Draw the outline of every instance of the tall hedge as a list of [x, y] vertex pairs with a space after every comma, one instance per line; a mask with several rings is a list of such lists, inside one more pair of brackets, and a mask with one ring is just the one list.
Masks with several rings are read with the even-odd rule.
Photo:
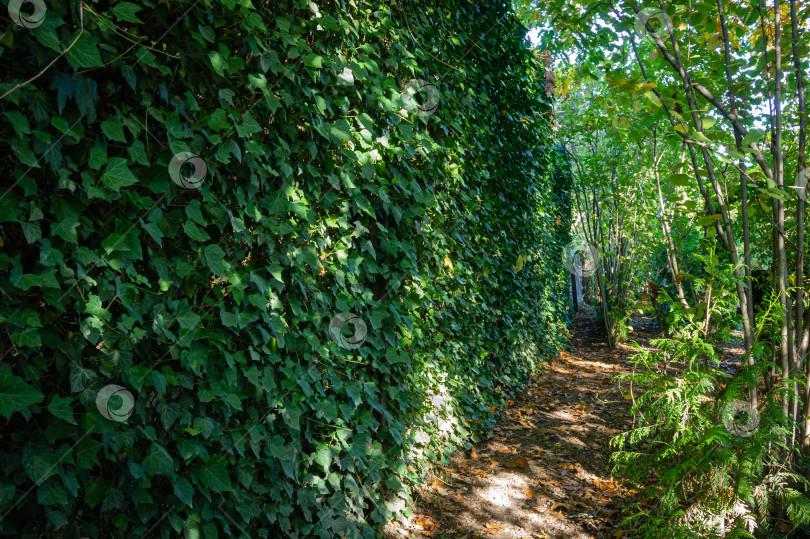
[[1, 43], [0, 158], [0, 533], [13, 536], [114, 537], [320, 536], [372, 537], [379, 525], [402, 512], [426, 462], [471, 439], [491, 422], [494, 407], [560, 346], [567, 288], [561, 252], [569, 239], [569, 177], [551, 147], [543, 63], [524, 44], [525, 32], [503, 3], [467, 0], [392, 2], [387, 0], [281, 1], [228, 0], [113, 2], [45, 0], [43, 13], [6, 24]]

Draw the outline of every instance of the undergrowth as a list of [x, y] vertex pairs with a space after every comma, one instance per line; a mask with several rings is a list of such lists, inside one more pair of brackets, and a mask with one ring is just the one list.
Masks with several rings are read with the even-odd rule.
[[788, 528], [804, 526], [810, 523], [810, 503], [805, 494], [809, 482], [788, 468], [794, 450], [790, 442], [790, 420], [782, 413], [782, 401], [788, 390], [779, 387], [753, 407], [746, 400], [749, 387], [755, 387], [770, 364], [763, 361], [744, 367], [735, 376], [720, 368], [719, 359], [712, 343], [692, 334], [691, 339], [661, 339], [651, 341], [652, 349], [644, 349], [636, 343], [637, 352], [631, 359], [635, 372], [616, 377], [628, 385], [633, 397], [632, 411], [638, 423], [636, 427], [615, 437], [610, 444], [617, 449], [612, 458], [615, 474], [638, 486], [640, 498], [627, 512], [622, 524], [645, 537], [751, 537], [784, 528], [787, 520], [792, 524]]

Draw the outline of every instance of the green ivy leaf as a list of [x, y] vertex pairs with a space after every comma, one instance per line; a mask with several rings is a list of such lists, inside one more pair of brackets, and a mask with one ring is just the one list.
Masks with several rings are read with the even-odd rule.
[[[90, 68], [99, 67], [103, 65], [99, 49], [97, 45], [99, 40], [98, 38], [88, 31], [83, 31], [79, 30], [82, 34], [70, 50], [66, 53], [66, 57], [71, 66], [77, 70], [84, 68]], [[72, 39], [76, 38], [75, 33]]]
[[29, 443], [23, 449], [21, 457], [21, 462], [25, 471], [27, 476], [36, 484], [40, 484], [59, 471], [57, 467], [59, 461], [47, 445], [35, 443]]
[[212, 238], [206, 232], [198, 227], [194, 222], [190, 220], [186, 220], [184, 224], [183, 223], [183, 228], [186, 233], [192, 240], [200, 242], [204, 242], [209, 240]]
[[118, 20], [136, 23], [144, 23], [135, 15], [143, 8], [135, 4], [128, 2], [124, 2], [113, 5], [111, 9], [117, 20]]
[[109, 116], [101, 125], [101, 129], [108, 138], [112, 140], [126, 143], [127, 141], [123, 129], [123, 124], [118, 116]]
[[73, 414], [73, 410], [71, 406], [72, 398], [68, 397], [62, 397], [55, 395], [48, 406], [48, 410], [56, 417], [64, 420], [71, 424], [77, 424]]
[[199, 469], [199, 482], [211, 490], [216, 492], [233, 490], [227, 470], [227, 461], [221, 455], [213, 455], [205, 466]]
[[86, 369], [74, 362], [70, 365], [70, 384], [71, 392], [75, 393], [84, 390], [88, 382], [98, 375], [90, 369]]
[[91, 169], [96, 170], [100, 170], [103, 165], [107, 163], [107, 156], [106, 152], [103, 148], [97, 147], [93, 147], [90, 151], [90, 157], [88, 161], [88, 165]]
[[90, 481], [85, 488], [85, 494], [84, 501], [90, 508], [100, 503], [110, 495], [115, 490], [108, 486], [95, 481]]
[[60, 488], [56, 488], [51, 485], [42, 485], [37, 490], [37, 502], [43, 505], [49, 505], [64, 504], [68, 503], [68, 492], [65, 490]]
[[179, 477], [174, 483], [174, 488], [173, 492], [178, 499], [190, 507], [193, 507], [193, 499], [194, 489], [189, 480], [184, 477]]
[[218, 276], [224, 276], [226, 272], [226, 268], [224, 260], [225, 258], [225, 252], [217, 245], [214, 244], [205, 246], [203, 252], [207, 265], [212, 272], [213, 273]]
[[44, 395], [28, 384], [21, 378], [11, 373], [10, 368], [0, 369], [0, 414], [7, 419], [15, 412], [19, 412], [44, 399]]
[[3, 113], [3, 114], [9, 121], [16, 134], [19, 138], [23, 138], [23, 136], [31, 133], [30, 127], [27, 118], [17, 111], [8, 111]]
[[174, 464], [173, 460], [166, 449], [160, 445], [153, 443], [150, 452], [141, 463], [141, 465], [146, 473], [150, 476], [162, 474], [168, 474], [174, 472]]
[[304, 61], [304, 65], [311, 68], [319, 69], [323, 67], [323, 57], [315, 54], [311, 53], [305, 56]]
[[109, 160], [106, 168], [101, 180], [106, 186], [115, 191], [120, 191], [121, 188], [137, 183], [138, 181], [127, 165], [127, 160], [119, 157], [112, 157]]
[[94, 463], [97, 454], [102, 445], [102, 443], [90, 437], [86, 437], [80, 441], [76, 449], [76, 462], [79, 469], [90, 469]]
[[352, 138], [349, 124], [345, 119], [340, 119], [330, 126], [329, 132], [335, 139], [343, 141], [348, 141]]

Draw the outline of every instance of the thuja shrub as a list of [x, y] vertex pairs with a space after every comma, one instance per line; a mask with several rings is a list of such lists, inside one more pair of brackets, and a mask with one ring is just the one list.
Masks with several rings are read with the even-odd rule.
[[114, 537], [321, 536], [372, 537], [381, 524], [402, 513], [426, 464], [471, 439], [492, 420], [493, 410], [542, 360], [560, 348], [567, 289], [561, 253], [570, 236], [569, 166], [550, 146], [549, 107], [542, 64], [524, 42], [525, 31], [502, 3], [349, 1], [323, 2], [73, 2], [49, 0], [21, 9], [17, 0], [6, 5], [14, 21], [1, 37], [0, 168], [0, 417], [0, 533], [17, 536]]
[[782, 402], [789, 390], [783, 386], [760, 399], [755, 407], [747, 400], [749, 387], [754, 387], [773, 363], [760, 361], [733, 375], [722, 369], [714, 343], [694, 334], [682, 339], [657, 339], [652, 341], [654, 351], [637, 346], [637, 353], [632, 356], [633, 372], [616, 376], [619, 380], [628, 381], [633, 398], [632, 412], [638, 420], [638, 426], [612, 438], [614, 474], [640, 490], [639, 502], [627, 507], [622, 525], [639, 537], [771, 537], [789, 521], [796, 532], [807, 530], [810, 523], [810, 501], [807, 497], [808, 481], [784, 464], [799, 450], [790, 446], [791, 419], [782, 411]]

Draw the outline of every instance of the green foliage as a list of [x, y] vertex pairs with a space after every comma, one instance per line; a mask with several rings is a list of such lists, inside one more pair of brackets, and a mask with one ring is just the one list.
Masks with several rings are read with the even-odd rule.
[[636, 373], [617, 377], [630, 383], [635, 397], [632, 410], [639, 422], [638, 427], [615, 437], [611, 443], [618, 450], [613, 454], [614, 473], [643, 486], [643, 497], [657, 502], [638, 506], [625, 517], [624, 524], [648, 537], [658, 537], [663, 533], [677, 537], [701, 537], [752, 536], [755, 530], [766, 531], [772, 524], [771, 515], [783, 508], [795, 526], [810, 524], [810, 502], [801, 492], [809, 486], [804, 478], [785, 469], [785, 461], [790, 455], [790, 422], [782, 411], [782, 388], [768, 395], [755, 411], [745, 406], [744, 388], [759, 379], [767, 366], [764, 362], [745, 368], [735, 377], [720, 369], [713, 345], [693, 335], [689, 340], [660, 339], [651, 343], [661, 351], [653, 352], [641, 348], [632, 358]]
[[679, 339], [687, 341], [694, 338], [701, 338], [714, 343], [724, 343], [732, 338], [731, 332], [740, 326], [740, 314], [737, 309], [736, 282], [731, 264], [722, 262], [717, 254], [718, 246], [715, 238], [707, 238], [702, 243], [705, 254], [694, 252], [685, 257], [688, 262], [694, 261], [700, 264], [700, 269], [693, 274], [683, 274], [682, 279], [686, 289], [690, 291], [695, 299], [693, 306], [686, 307], [671, 297], [673, 292], [664, 288], [660, 302], [670, 305], [667, 328], [677, 334]]
[[[403, 512], [418, 468], [467, 440], [492, 419], [492, 408], [562, 343], [567, 278], [560, 260], [570, 232], [569, 165], [550, 147], [543, 67], [522, 41], [526, 30], [498, 4], [412, 2], [403, 8], [388, 2], [202, 2], [191, 4], [164, 2], [89, 4], [49, 1], [44, 22], [35, 29], [12, 27], [1, 39], [4, 71], [1, 124], [5, 186], [0, 194], [0, 324], [0, 413], [5, 419], [0, 441], [2, 533], [71, 537], [278, 535], [372, 537], [374, 527]], [[328, 326], [341, 312], [355, 313], [369, 331], [358, 347], [348, 347]], [[419, 79], [434, 85], [440, 99], [435, 111], [425, 113], [425, 91], [409, 99], [408, 82]], [[185, 151], [201, 156], [194, 175], [173, 158]], [[98, 402], [100, 389], [120, 385]], [[34, 82], [14, 87], [41, 72]]]

